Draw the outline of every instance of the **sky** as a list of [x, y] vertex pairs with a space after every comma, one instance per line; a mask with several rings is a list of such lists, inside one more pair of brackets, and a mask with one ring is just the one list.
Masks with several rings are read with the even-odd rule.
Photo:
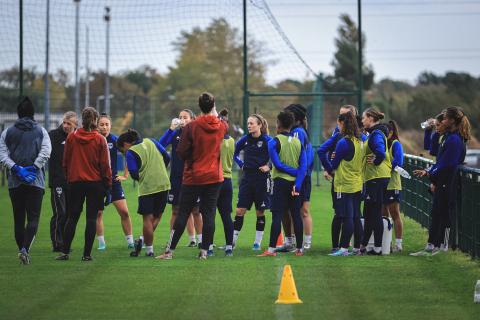
[[[366, 41], [365, 56], [366, 62], [373, 65], [377, 81], [383, 78], [389, 78], [414, 82], [421, 71], [429, 71], [442, 74], [448, 71], [467, 72], [475, 76], [480, 77], [480, 0], [362, 0], [362, 23]], [[112, 14], [110, 29], [110, 72], [119, 72], [149, 64], [164, 73], [174, 64], [177, 54], [172, 43], [177, 39], [181, 31], [191, 31], [194, 26], [206, 27], [214, 17], [226, 16], [231, 24], [238, 29], [241, 37], [242, 19], [242, 0], [80, 0], [80, 16], [79, 71], [82, 78], [86, 72], [86, 29], [89, 28], [89, 70], [105, 69], [105, 24], [103, 20], [104, 6], [109, 4]], [[337, 35], [340, 14], [347, 13], [357, 20], [357, 0], [249, 0], [248, 15], [248, 32], [250, 38], [260, 42], [265, 52], [263, 59], [273, 62], [268, 66], [267, 81], [272, 84], [288, 77], [297, 79], [312, 78], [314, 73], [332, 74], [331, 63], [335, 49], [334, 40]], [[50, 47], [50, 70], [66, 69], [73, 78], [75, 61], [75, 7], [72, 0], [51, 0]], [[39, 71], [45, 70], [45, 49], [46, 11], [45, 0], [24, 0], [24, 65], [33, 66]], [[18, 65], [19, 40], [18, 31], [18, 0], [1, 0], [0, 7], [0, 69]]]
[[[390, 78], [414, 82], [420, 72], [427, 70], [442, 74], [449, 71], [467, 72], [480, 77], [480, 1], [444, 0], [431, 1], [427, 0], [412, 1], [408, 0], [363, 0], [362, 5], [362, 27], [367, 39], [365, 51], [366, 62], [372, 64], [376, 75], [375, 79]], [[273, 13], [284, 31], [298, 51], [313, 69], [332, 74], [331, 60], [335, 49], [334, 42], [337, 32], [339, 13], [349, 13], [357, 22], [357, 0], [300, 0], [294, 1], [272, 0], [268, 2]]]

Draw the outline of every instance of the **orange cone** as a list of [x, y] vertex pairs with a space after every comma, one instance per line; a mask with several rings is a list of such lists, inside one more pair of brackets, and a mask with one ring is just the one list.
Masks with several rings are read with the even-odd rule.
[[278, 248], [283, 246], [284, 244], [284, 239], [283, 234], [281, 231], [277, 239], [276, 247]]
[[278, 298], [275, 303], [278, 304], [299, 304], [304, 303], [299, 299], [292, 271], [290, 265], [285, 265], [283, 272]]

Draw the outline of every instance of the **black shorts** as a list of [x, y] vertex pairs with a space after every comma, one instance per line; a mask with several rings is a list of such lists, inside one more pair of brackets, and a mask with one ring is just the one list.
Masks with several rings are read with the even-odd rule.
[[138, 199], [138, 213], [142, 215], [152, 214], [156, 217], [159, 217], [164, 211], [167, 203], [168, 191], [165, 191], [152, 194], [141, 196]]
[[168, 203], [175, 206], [179, 205], [180, 197], [180, 193], [182, 181], [182, 180], [181, 176], [180, 178], [171, 178], [170, 180], [171, 184], [171, 188], [168, 193]]
[[364, 202], [384, 203], [384, 199], [387, 188], [389, 182], [389, 178], [378, 178], [367, 181], [365, 184], [365, 195]]
[[302, 204], [305, 202], [309, 202], [311, 194], [312, 186], [311, 176], [306, 175], [304, 181], [303, 181], [300, 193]]
[[111, 192], [111, 200], [112, 202], [120, 200], [125, 199], [125, 196], [121, 183], [117, 181], [115, 181], [114, 183], [113, 181]]
[[395, 202], [400, 203], [401, 199], [401, 190], [387, 190], [384, 197], [384, 204], [388, 204], [395, 203]]
[[271, 184], [272, 186], [270, 175], [267, 173], [255, 172], [251, 172], [245, 171], [240, 183], [238, 197], [237, 208], [245, 208], [249, 211], [254, 203], [257, 211], [263, 211], [270, 208]]

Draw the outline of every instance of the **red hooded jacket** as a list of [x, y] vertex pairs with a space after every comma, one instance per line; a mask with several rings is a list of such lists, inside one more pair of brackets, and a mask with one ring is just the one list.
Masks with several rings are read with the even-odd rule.
[[184, 161], [183, 184], [188, 185], [204, 185], [222, 182], [224, 181], [220, 155], [220, 149], [224, 136], [227, 132], [228, 126], [226, 122], [213, 115], [206, 115], [200, 117], [186, 125], [183, 129], [176, 151], [180, 158]]
[[65, 143], [63, 161], [63, 167], [65, 171], [65, 175], [68, 183], [89, 181], [96, 182], [103, 182], [106, 187], [110, 188], [112, 184], [112, 175], [109, 151], [106, 140], [98, 131], [87, 131], [81, 128], [68, 135]]

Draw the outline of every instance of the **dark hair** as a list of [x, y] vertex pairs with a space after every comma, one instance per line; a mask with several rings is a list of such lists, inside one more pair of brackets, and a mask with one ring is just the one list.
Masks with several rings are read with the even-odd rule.
[[290, 130], [293, 126], [295, 121], [294, 115], [292, 112], [288, 111], [281, 111], [277, 116], [277, 120], [282, 129]]
[[260, 128], [261, 134], [265, 134], [268, 135], [269, 133], [268, 123], [264, 117], [262, 115], [258, 114], [253, 114], [248, 117], [251, 117], [256, 118], [259, 124], [261, 124], [261, 130]]
[[228, 122], [228, 109], [224, 108], [219, 112], [219, 118], [223, 120]]
[[82, 125], [85, 130], [90, 131], [96, 129], [98, 124], [99, 114], [95, 108], [91, 107], [85, 107], [82, 111]]
[[385, 116], [384, 113], [383, 113], [372, 107], [371, 108], [367, 108], [364, 112], [367, 116], [373, 118], [375, 122], [377, 122], [383, 119], [384, 119]]
[[31, 100], [26, 96], [20, 101], [20, 102], [17, 106], [17, 113], [19, 118], [22, 118], [27, 117], [33, 119], [34, 117], [34, 106]]
[[339, 108], [342, 109], [347, 109], [351, 112], [352, 112], [353, 115], [356, 116], [358, 115], [358, 112], [356, 107], [352, 105], [343, 105]]
[[124, 143], [128, 143], [132, 144], [139, 140], [140, 139], [140, 135], [136, 130], [132, 129], [128, 129], [127, 132], [122, 133], [118, 138], [117, 141], [117, 148], [122, 149], [123, 149], [124, 145]]
[[392, 144], [394, 140], [398, 140], [399, 138], [399, 132], [397, 123], [393, 120], [390, 120], [387, 125], [389, 132], [393, 133], [392, 134], [392, 135], [388, 140], [388, 146], [390, 147]]
[[100, 114], [99, 119], [104, 118], [108, 119], [111, 123], [111, 118], [107, 113], [103, 112], [101, 113]]
[[185, 112], [189, 114], [192, 120], [194, 120], [196, 117], [195, 113], [190, 109], [186, 108], [180, 111], [181, 112]]
[[302, 127], [306, 129], [307, 126], [306, 123], [307, 110], [303, 105], [299, 104], [291, 104], [285, 108], [284, 109], [284, 110], [292, 112], [294, 116], [295, 122], [300, 122]]
[[458, 107], [448, 107], [445, 111], [444, 117], [447, 118], [454, 120], [455, 128], [465, 141], [466, 141], [470, 140], [471, 136], [471, 126], [467, 116], [465, 114], [462, 108]]
[[213, 95], [207, 92], [204, 92], [199, 96], [198, 103], [201, 110], [204, 114], [207, 114], [208, 113], [214, 108], [215, 104], [215, 99]]
[[343, 123], [343, 126], [341, 130], [341, 134], [344, 136], [354, 137], [358, 139], [360, 139], [361, 135], [360, 130], [358, 126], [357, 120], [353, 113], [349, 111], [350, 112], [339, 114], [338, 117], [338, 121]]
[[443, 112], [435, 116], [435, 120], [439, 122], [443, 121], [444, 117], [444, 113]]

